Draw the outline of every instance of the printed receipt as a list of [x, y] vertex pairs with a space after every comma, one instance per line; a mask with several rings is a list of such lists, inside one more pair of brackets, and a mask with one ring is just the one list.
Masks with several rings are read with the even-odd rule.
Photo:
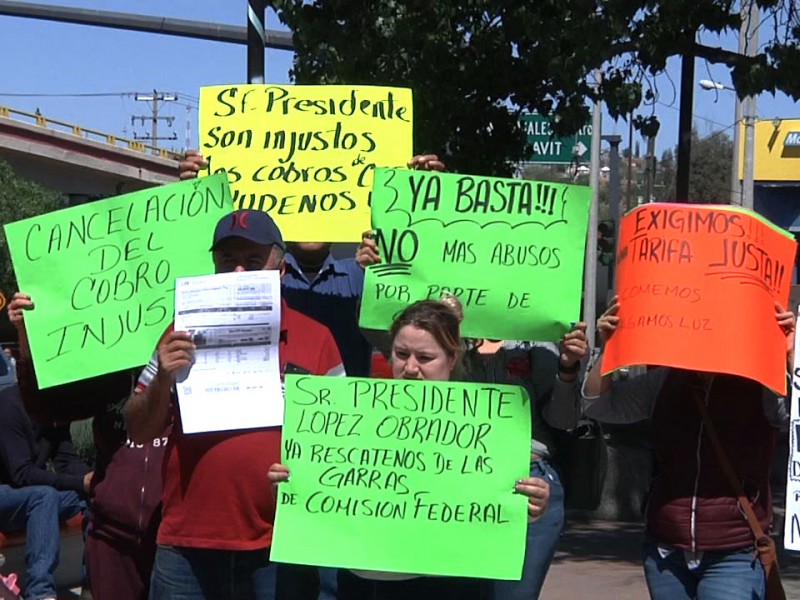
[[247, 429], [282, 425], [284, 404], [278, 356], [281, 310], [279, 273], [275, 270], [221, 274], [177, 279], [175, 293], [175, 330], [189, 332], [196, 347], [193, 365], [178, 377], [177, 390], [183, 432], [190, 433]]

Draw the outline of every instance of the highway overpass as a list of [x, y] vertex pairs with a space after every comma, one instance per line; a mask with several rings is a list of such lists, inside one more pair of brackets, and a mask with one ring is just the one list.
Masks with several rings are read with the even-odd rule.
[[61, 192], [69, 197], [72, 203], [80, 203], [88, 198], [114, 196], [177, 180], [177, 153], [148, 146], [139, 141], [127, 139], [49, 118], [44, 115], [29, 113], [0, 105], [0, 157], [7, 161], [20, 176]]

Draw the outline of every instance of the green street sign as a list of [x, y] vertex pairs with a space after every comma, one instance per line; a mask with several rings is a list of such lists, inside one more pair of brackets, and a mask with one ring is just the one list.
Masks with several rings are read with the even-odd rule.
[[575, 160], [582, 164], [589, 162], [592, 130], [591, 124], [586, 124], [573, 136], [562, 138], [552, 136], [552, 132], [549, 118], [538, 114], [529, 114], [520, 116], [519, 125], [526, 133], [528, 142], [532, 147], [531, 152], [527, 158], [527, 162], [546, 164], [570, 164]]

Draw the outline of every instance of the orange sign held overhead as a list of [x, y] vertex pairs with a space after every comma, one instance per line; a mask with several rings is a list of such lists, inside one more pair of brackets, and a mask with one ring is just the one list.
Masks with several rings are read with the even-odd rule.
[[602, 371], [606, 373], [624, 366], [647, 364], [663, 365], [703, 371], [735, 374], [756, 380], [776, 392], [786, 393], [786, 340], [775, 318], [774, 301], [787, 306], [797, 243], [791, 235], [749, 210], [721, 205], [649, 204], [634, 209], [621, 220], [617, 261], [617, 288], [620, 323], [604, 352]]

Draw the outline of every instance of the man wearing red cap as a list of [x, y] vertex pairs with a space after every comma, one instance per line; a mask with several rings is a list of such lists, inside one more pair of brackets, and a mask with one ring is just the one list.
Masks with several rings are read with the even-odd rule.
[[[176, 374], [191, 365], [195, 347], [188, 333], [169, 330], [163, 337], [127, 405], [128, 432], [132, 440], [141, 444], [159, 436], [169, 422], [173, 424], [164, 465], [163, 513], [150, 596], [156, 600], [175, 598], [271, 598], [272, 592], [267, 574], [275, 501], [266, 476], [269, 465], [280, 460], [280, 428], [271, 428], [184, 435], [174, 389]], [[283, 276], [285, 247], [280, 231], [267, 212], [238, 210], [219, 220], [211, 249], [216, 273], [278, 269]], [[344, 375], [344, 371], [337, 347], [327, 328], [282, 304], [279, 355], [282, 376], [286, 369], [318, 375]], [[279, 399], [264, 398], [265, 403]]]

